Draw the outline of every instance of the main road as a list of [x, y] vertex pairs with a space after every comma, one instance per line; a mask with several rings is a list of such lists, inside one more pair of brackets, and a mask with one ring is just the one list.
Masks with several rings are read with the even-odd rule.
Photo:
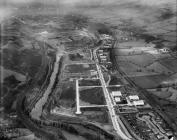
[[120, 123], [119, 125], [118, 120], [116, 113], [114, 109], [114, 106], [110, 97], [109, 93], [107, 89], [107, 85], [106, 84], [102, 73], [101, 68], [98, 64], [98, 59], [96, 53], [96, 52], [98, 48], [96, 49], [95, 49], [93, 53], [95, 61], [96, 61], [96, 66], [100, 79], [103, 89], [103, 91], [106, 101], [110, 115], [113, 126], [118, 135], [124, 140], [132, 140], [129, 137], [124, 134], [124, 131], [123, 133], [120, 127]]

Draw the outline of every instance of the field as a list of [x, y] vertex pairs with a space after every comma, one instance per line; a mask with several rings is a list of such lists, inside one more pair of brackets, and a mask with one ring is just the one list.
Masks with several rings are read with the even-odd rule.
[[[136, 84], [143, 88], [155, 88], [163, 84], [172, 79], [168, 77], [173, 77], [172, 74], [174, 74], [177, 70], [177, 59], [171, 56], [170, 57], [170, 53], [161, 53], [157, 51], [155, 53], [155, 49], [157, 49], [158, 48], [146, 47], [143, 46], [153, 45], [151, 44], [144, 44], [137, 40], [137, 43], [132, 41], [128, 42], [122, 43], [115, 49], [117, 54], [115, 54], [116, 56], [116, 60], [121, 70], [127, 74]], [[150, 52], [150, 48], [151, 52], [154, 48], [154, 53]]]
[[123, 61], [120, 62], [118, 61], [120, 69], [126, 73], [127, 75], [131, 77], [132, 76], [138, 76], [151, 75], [158, 74], [153, 71], [154, 70], [144, 68], [144, 67], [139, 66], [130, 62], [124, 62], [126, 61], [122, 62]]
[[67, 138], [66, 139], [79, 140], [88, 140], [84, 138], [84, 137], [72, 134], [66, 131], [62, 131], [63, 135]]
[[138, 55], [133, 55], [123, 56], [119, 56], [118, 59], [123, 60], [127, 62], [129, 62], [139, 66], [142, 67], [152, 64], [154, 61], [154, 57], [152, 55], [148, 54], [140, 54]]
[[146, 67], [148, 69], [152, 71], [160, 74], [161, 73], [166, 74], [170, 74], [174, 72], [172, 71], [160, 63], [158, 62], [154, 62], [154, 63]]
[[69, 57], [71, 61], [80, 61], [84, 59], [84, 56], [79, 54], [80, 53], [75, 53], [77, 54], [69, 54]]
[[69, 60], [72, 61], [83, 61], [88, 60], [86, 61], [90, 60], [90, 52], [88, 51], [80, 51], [77, 53], [73, 53], [69, 54]]
[[139, 86], [143, 88], [147, 88], [145, 89], [152, 88], [157, 88], [162, 82], [168, 78], [168, 76], [166, 75], [161, 74], [159, 75], [146, 76], [132, 77], [130, 78]]
[[177, 102], [177, 89], [171, 87], [169, 88], [165, 88], [155, 89], [151, 89], [147, 90], [149, 91], [156, 96], [165, 100], [172, 101], [173, 102]]
[[112, 74], [111, 79], [109, 83], [109, 85], [121, 85], [122, 83], [121, 84], [121, 79], [116, 76], [117, 75], [113, 75]]
[[[109, 87], [107, 88], [109, 92], [116, 91], [121, 91], [121, 93], [124, 93], [125, 92], [125, 88], [123, 87], [117, 87], [111, 86], [113, 87]], [[126, 94], [127, 94], [127, 93], [126, 92]]]
[[96, 68], [95, 64], [73, 64], [71, 65], [67, 65], [65, 68], [66, 71], [70, 73], [87, 73], [91, 71], [89, 70], [94, 70], [92, 69], [96, 70]]
[[107, 108], [82, 108], [81, 111], [83, 112], [81, 116], [91, 121], [100, 122], [98, 123], [104, 124], [108, 124], [109, 122], [108, 112]]
[[174, 72], [177, 72], [177, 57], [176, 59], [172, 58], [170, 59], [168, 59], [160, 60], [160, 63], [165, 66], [169, 69]]
[[91, 80], [87, 79], [85, 80], [79, 80], [79, 86], [101, 86], [100, 80], [98, 79], [89, 79]]
[[88, 103], [92, 105], [103, 105], [105, 104], [105, 100], [102, 88], [100, 87], [97, 87], [93, 88], [86, 88], [81, 90], [80, 88], [80, 99], [82, 103], [82, 101]]
[[57, 96], [56, 99], [57, 105], [62, 105], [63, 107], [70, 108], [74, 108], [75, 106], [76, 101], [75, 103], [76, 94], [75, 87], [69, 83], [67, 84], [63, 84], [62, 88], [61, 93], [59, 93], [55, 96]]

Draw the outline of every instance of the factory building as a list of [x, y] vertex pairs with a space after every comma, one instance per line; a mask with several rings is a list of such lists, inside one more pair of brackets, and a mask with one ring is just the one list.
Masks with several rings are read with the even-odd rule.
[[98, 74], [96, 70], [90, 70], [91, 77], [92, 76], [96, 76]]
[[120, 97], [116, 97], [114, 98], [116, 103], [121, 102], [121, 101]]
[[113, 98], [114, 97], [118, 97], [122, 96], [122, 95], [121, 91], [112, 91]]
[[130, 101], [132, 101], [139, 100], [139, 96], [137, 95], [131, 95], [128, 97]]
[[143, 100], [139, 100], [137, 101], [133, 101], [133, 105], [137, 106], [141, 106], [144, 105], [144, 101]]

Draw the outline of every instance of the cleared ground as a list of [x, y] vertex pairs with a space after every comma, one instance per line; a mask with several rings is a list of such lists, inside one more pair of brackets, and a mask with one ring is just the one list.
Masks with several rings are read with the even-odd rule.
[[85, 108], [81, 109], [81, 110], [83, 114], [81, 116], [91, 121], [100, 122], [98, 123], [107, 124], [109, 123], [108, 111], [107, 108]]
[[101, 86], [100, 80], [98, 79], [89, 79], [91, 80], [85, 79], [87, 80], [79, 80], [79, 86]]
[[95, 64], [73, 64], [71, 65], [67, 65], [65, 68], [65, 70], [69, 72], [70, 73], [88, 73], [89, 71], [94, 69], [95, 71], [96, 69], [96, 68]]
[[97, 87], [93, 88], [89, 88], [81, 90], [80, 88], [80, 100], [86, 102], [87, 102], [94, 105], [103, 105], [105, 104], [105, 100], [103, 92], [102, 87]]

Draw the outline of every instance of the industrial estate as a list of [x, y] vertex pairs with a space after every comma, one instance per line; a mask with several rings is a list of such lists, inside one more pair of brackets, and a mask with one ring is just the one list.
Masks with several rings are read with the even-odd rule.
[[[1, 83], [2, 87], [0, 115], [0, 139], [5, 140], [111, 140], [176, 140], [177, 136], [177, 78], [176, 74], [177, 70], [177, 51], [175, 39], [149, 34], [133, 24], [130, 20], [119, 19], [116, 25], [109, 23], [103, 23], [86, 15], [78, 14], [52, 15], [36, 14], [35, 8], [31, 4], [32, 14], [19, 13], [1, 23], [1, 73], [3, 77]], [[175, 20], [175, 15], [168, 19], [168, 25], [161, 26], [157, 29], [161, 35], [161, 30], [165, 31], [170, 34], [174, 34]], [[168, 42], [165, 45], [160, 42]], [[47, 6], [50, 12], [51, 7]], [[41, 10], [40, 4], [38, 10]]]

